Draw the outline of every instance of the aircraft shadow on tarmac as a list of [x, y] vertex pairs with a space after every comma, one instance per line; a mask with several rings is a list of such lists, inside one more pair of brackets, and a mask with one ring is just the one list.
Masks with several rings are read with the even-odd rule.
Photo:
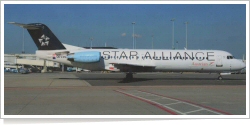
[[245, 79], [233, 78], [225, 78], [222, 80], [218, 80], [215, 78], [135, 78], [131, 79], [119, 78], [85, 78], [79, 77], [81, 78], [58, 78], [61, 79], [67, 79], [76, 80], [77, 79], [86, 81], [93, 86], [118, 86], [123, 85], [128, 86], [126, 85], [138, 86], [142, 86], [146, 85], [150, 86], [159, 85], [246, 85]]

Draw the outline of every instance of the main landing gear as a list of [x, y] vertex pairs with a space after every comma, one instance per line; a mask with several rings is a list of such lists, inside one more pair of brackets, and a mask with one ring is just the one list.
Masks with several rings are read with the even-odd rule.
[[131, 80], [133, 79], [133, 73], [129, 72], [130, 73], [126, 73], [126, 78], [124, 79]]
[[222, 80], [223, 79], [221, 75], [219, 75], [218, 80]]

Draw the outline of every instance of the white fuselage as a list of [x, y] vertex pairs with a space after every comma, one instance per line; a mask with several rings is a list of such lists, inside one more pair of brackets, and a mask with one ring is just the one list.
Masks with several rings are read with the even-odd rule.
[[[122, 64], [123, 66], [130, 65], [144, 67], [154, 67], [152, 71], [179, 71], [183, 72], [187, 71], [204, 72], [228, 72], [233, 71], [240, 70], [245, 67], [245, 64], [240, 60], [233, 58], [232, 54], [225, 51], [215, 50], [162, 50], [130, 49], [84, 49], [80, 50], [77, 50], [65, 52], [65, 50], [49, 50], [51, 51], [40, 50], [36, 51], [36, 55], [40, 58], [57, 62], [72, 66], [74, 66], [94, 71], [95, 70], [111, 70], [116, 67], [112, 64]], [[101, 54], [101, 58], [99, 62], [93, 63], [84, 63], [68, 61], [67, 56], [68, 53], [73, 53], [82, 52], [84, 51], [99, 51]]]

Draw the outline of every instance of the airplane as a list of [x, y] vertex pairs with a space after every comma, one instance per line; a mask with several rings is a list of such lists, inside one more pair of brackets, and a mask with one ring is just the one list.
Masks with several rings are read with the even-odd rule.
[[102, 71], [104, 70], [122, 72], [126, 73], [126, 79], [133, 79], [133, 73], [140, 72], [155, 72], [159, 71], [178, 72], [200, 72], [217, 73], [219, 74], [218, 79], [223, 80], [222, 75], [227, 75], [231, 72], [240, 70], [246, 67], [245, 63], [241, 60], [235, 59], [233, 55], [228, 52], [220, 50], [186, 50], [154, 49], [148, 50], [150, 49], [86, 49], [82, 47], [79, 47], [61, 43], [57, 37], [53, 33], [45, 24], [40, 23], [36, 23], [24, 24], [13, 22], [8, 23], [19, 26], [26, 29], [29, 33], [38, 48], [36, 52], [36, 56], [42, 59], [48, 60], [65, 64], [71, 66], [78, 67], [89, 70], [94, 71]]

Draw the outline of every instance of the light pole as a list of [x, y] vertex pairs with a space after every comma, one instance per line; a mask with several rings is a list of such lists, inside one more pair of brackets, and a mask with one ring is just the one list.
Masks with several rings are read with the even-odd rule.
[[90, 38], [91, 42], [91, 50], [92, 48], [92, 43], [93, 37]]
[[186, 50], [187, 48], [187, 25], [190, 23], [188, 22], [183, 23], [186, 24]]
[[178, 50], [178, 41], [176, 41], [177, 47]]
[[154, 35], [150, 36], [152, 37], [152, 49], [154, 49]]
[[135, 45], [134, 40], [134, 26], [135, 22], [132, 22], [133, 28], [133, 36], [132, 34], [133, 38], [133, 50], [134, 48], [134, 43]]
[[152, 35], [152, 36], [152, 50], [154, 47], [153, 41], [154, 35]]
[[137, 36], [135, 34], [135, 47], [134, 47], [136, 50], [136, 42]]
[[23, 43], [22, 48], [23, 46], [22, 50], [22, 53], [25, 53], [24, 48], [24, 28], [23, 31]]
[[171, 20], [173, 23], [173, 30], [172, 33], [173, 31], [172, 42], [172, 49], [174, 49], [174, 24], [175, 18], [171, 19]]

